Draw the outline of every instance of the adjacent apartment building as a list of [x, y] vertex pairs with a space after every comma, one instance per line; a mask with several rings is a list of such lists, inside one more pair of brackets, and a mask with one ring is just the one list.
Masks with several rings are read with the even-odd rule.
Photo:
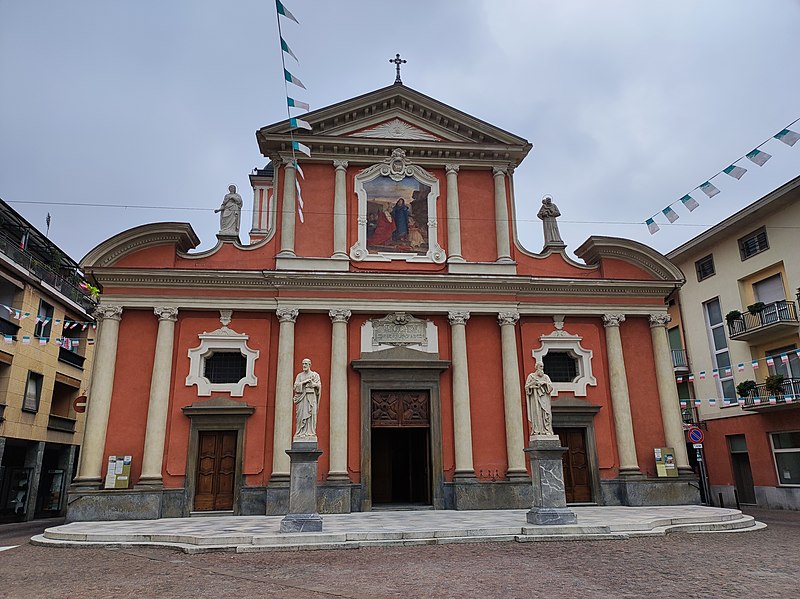
[[672, 309], [674, 316], [670, 336], [679, 391], [687, 412], [694, 411], [708, 429], [703, 447], [713, 499], [721, 493], [726, 505], [732, 504], [735, 490], [740, 502], [771, 508], [800, 509], [800, 333], [796, 300], [800, 283], [800, 180], [799, 176], [671, 252], [667, 255], [685, 274], [686, 280]]
[[90, 377], [95, 327], [89, 312], [94, 304], [75, 263], [45, 236], [0, 199], [0, 522], [19, 521], [60, 515], [66, 511], [66, 489], [72, 477], [83, 429], [83, 397]]

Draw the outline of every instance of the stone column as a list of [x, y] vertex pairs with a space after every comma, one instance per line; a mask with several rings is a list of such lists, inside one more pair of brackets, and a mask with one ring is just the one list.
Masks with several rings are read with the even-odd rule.
[[445, 164], [447, 184], [447, 225], [449, 262], [464, 262], [461, 252], [460, 217], [457, 174], [458, 176], [459, 166], [454, 164]]
[[281, 248], [279, 254], [282, 257], [291, 257], [295, 256], [295, 235], [296, 203], [296, 169], [293, 159], [284, 159], [284, 176], [283, 195], [281, 211]]
[[620, 325], [625, 319], [625, 314], [604, 314], [603, 320], [606, 331], [606, 341], [612, 406], [620, 465], [619, 471], [620, 475], [641, 475], [637, 459], [626, 374], [620, 331]]
[[122, 312], [122, 306], [101, 306], [96, 310], [95, 315], [99, 322], [98, 333], [98, 342], [95, 347], [92, 384], [87, 405], [85, 427], [80, 456], [78, 475], [74, 481], [77, 487], [98, 487], [102, 481], [102, 468], [105, 462], [104, 455], [105, 443], [113, 386], [117, 351], [118, 335]]
[[693, 476], [693, 472], [689, 464], [680, 408], [680, 400], [677, 392], [671, 355], [666, 329], [671, 317], [667, 314], [651, 314], [649, 318], [650, 322], [652, 343], [655, 363], [657, 384], [666, 445], [674, 449], [677, 468], [679, 473]]
[[346, 170], [348, 166], [348, 162], [344, 160], [334, 160], [333, 164], [335, 168], [334, 207], [333, 221], [334, 227], [334, 251], [333, 258], [342, 259], [348, 259], [346, 243], [347, 231], [346, 176]]
[[292, 436], [294, 372], [294, 326], [299, 313], [298, 309], [278, 308], [276, 313], [280, 323], [278, 353], [276, 371], [276, 386], [275, 413], [273, 427], [273, 460], [271, 481], [288, 480], [290, 471], [290, 458], [285, 452], [290, 449]]
[[347, 367], [348, 361], [347, 324], [351, 314], [351, 310], [339, 309], [329, 310], [329, 315], [332, 321], [332, 340], [330, 386], [330, 413], [329, 420], [330, 430], [329, 469], [327, 480], [332, 481], [349, 481], [347, 465], [348, 422]]
[[453, 406], [455, 457], [455, 477], [460, 478], [474, 478], [472, 443], [470, 401], [469, 382], [465, 328], [466, 322], [470, 316], [469, 312], [448, 312], [449, 321], [451, 326], [452, 354]]
[[174, 330], [178, 311], [177, 307], [156, 307], [153, 312], [159, 320], [151, 382], [142, 468], [142, 472], [137, 486], [163, 486], [162, 469], [166, 432], [166, 428], [169, 405], [171, 376], [173, 357]]
[[509, 220], [509, 215], [507, 203], [506, 184], [507, 169], [499, 167], [493, 167], [495, 197], [494, 198], [495, 209], [497, 254], [497, 262], [512, 262], [510, 251]]
[[501, 330], [502, 354], [503, 389], [508, 472], [508, 479], [528, 478], [525, 462], [523, 424], [523, 416], [521, 404], [520, 377], [516, 339], [515, 326], [521, 316], [515, 312], [502, 312], [497, 315]]

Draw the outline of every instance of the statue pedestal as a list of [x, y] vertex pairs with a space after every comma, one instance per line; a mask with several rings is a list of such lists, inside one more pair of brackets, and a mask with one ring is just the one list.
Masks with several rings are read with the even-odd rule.
[[318, 450], [316, 441], [293, 441], [290, 449], [285, 451], [290, 457], [289, 513], [282, 520], [280, 526], [280, 532], [284, 533], [303, 532], [317, 532], [322, 531], [322, 519], [317, 511], [316, 487], [317, 483], [317, 461], [322, 452]]
[[533, 506], [527, 513], [527, 521], [532, 524], [539, 525], [553, 525], [574, 524], [578, 521], [575, 513], [566, 507], [566, 501], [563, 474], [562, 455], [568, 449], [561, 446], [558, 436], [538, 435], [531, 437], [530, 446], [524, 450], [531, 462], [531, 477], [533, 489]]

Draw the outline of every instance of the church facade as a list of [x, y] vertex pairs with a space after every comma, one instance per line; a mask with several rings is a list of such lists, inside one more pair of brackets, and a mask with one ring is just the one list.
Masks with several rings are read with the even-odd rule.
[[[668, 340], [665, 297], [683, 282], [683, 274], [659, 253], [634, 241], [593, 235], [576, 250], [580, 263], [568, 258], [558, 230], [556, 205], [543, 201], [544, 248], [538, 254], [521, 247], [516, 235], [514, 173], [533, 146], [529, 142], [398, 83], [305, 115], [313, 131], [291, 132], [288, 120], [258, 130], [257, 141], [269, 164], [251, 175], [254, 210], [248, 245], [240, 242], [241, 199], [233, 187], [223, 202], [217, 245], [206, 252], [190, 252], [200, 242], [189, 223], [154, 223], [116, 234], [90, 252], [80, 265], [102, 287], [96, 360], [78, 476], [71, 489], [69, 520], [187, 516], [192, 513], [281, 514], [288, 508], [289, 449], [295, 429], [294, 382], [307, 357], [322, 386], [315, 426], [320, 450], [318, 502], [321, 513], [362, 511], [394, 506], [464, 509], [530, 507], [531, 483], [524, 451], [531, 433], [524, 381], [540, 362], [552, 381], [552, 426], [567, 449], [564, 459], [567, 502], [627, 505], [698, 503], [697, 483], [689, 466]], [[131, 470], [127, 488], [106, 489], [110, 456], [122, 456]], [[673, 477], [657, 477], [654, 448], [673, 447]], [[312, 148], [310, 158], [293, 150], [293, 140]]]

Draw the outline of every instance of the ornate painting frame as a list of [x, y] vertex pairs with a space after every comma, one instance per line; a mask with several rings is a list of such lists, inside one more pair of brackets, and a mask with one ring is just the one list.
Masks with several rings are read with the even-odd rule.
[[[409, 163], [404, 150], [397, 148], [381, 163], [373, 165], [363, 170], [354, 177], [355, 191], [358, 197], [358, 237], [356, 242], [350, 249], [350, 258], [355, 261], [366, 261], [387, 262], [398, 260], [414, 263], [432, 263], [441, 264], [446, 261], [446, 253], [438, 242], [436, 208], [440, 191], [439, 181], [436, 177], [419, 166]], [[401, 182], [408, 178], [414, 179], [421, 185], [430, 189], [427, 195], [427, 249], [425, 253], [417, 252], [370, 251], [368, 247], [368, 192], [365, 186], [380, 177], [387, 177], [396, 182]]]

